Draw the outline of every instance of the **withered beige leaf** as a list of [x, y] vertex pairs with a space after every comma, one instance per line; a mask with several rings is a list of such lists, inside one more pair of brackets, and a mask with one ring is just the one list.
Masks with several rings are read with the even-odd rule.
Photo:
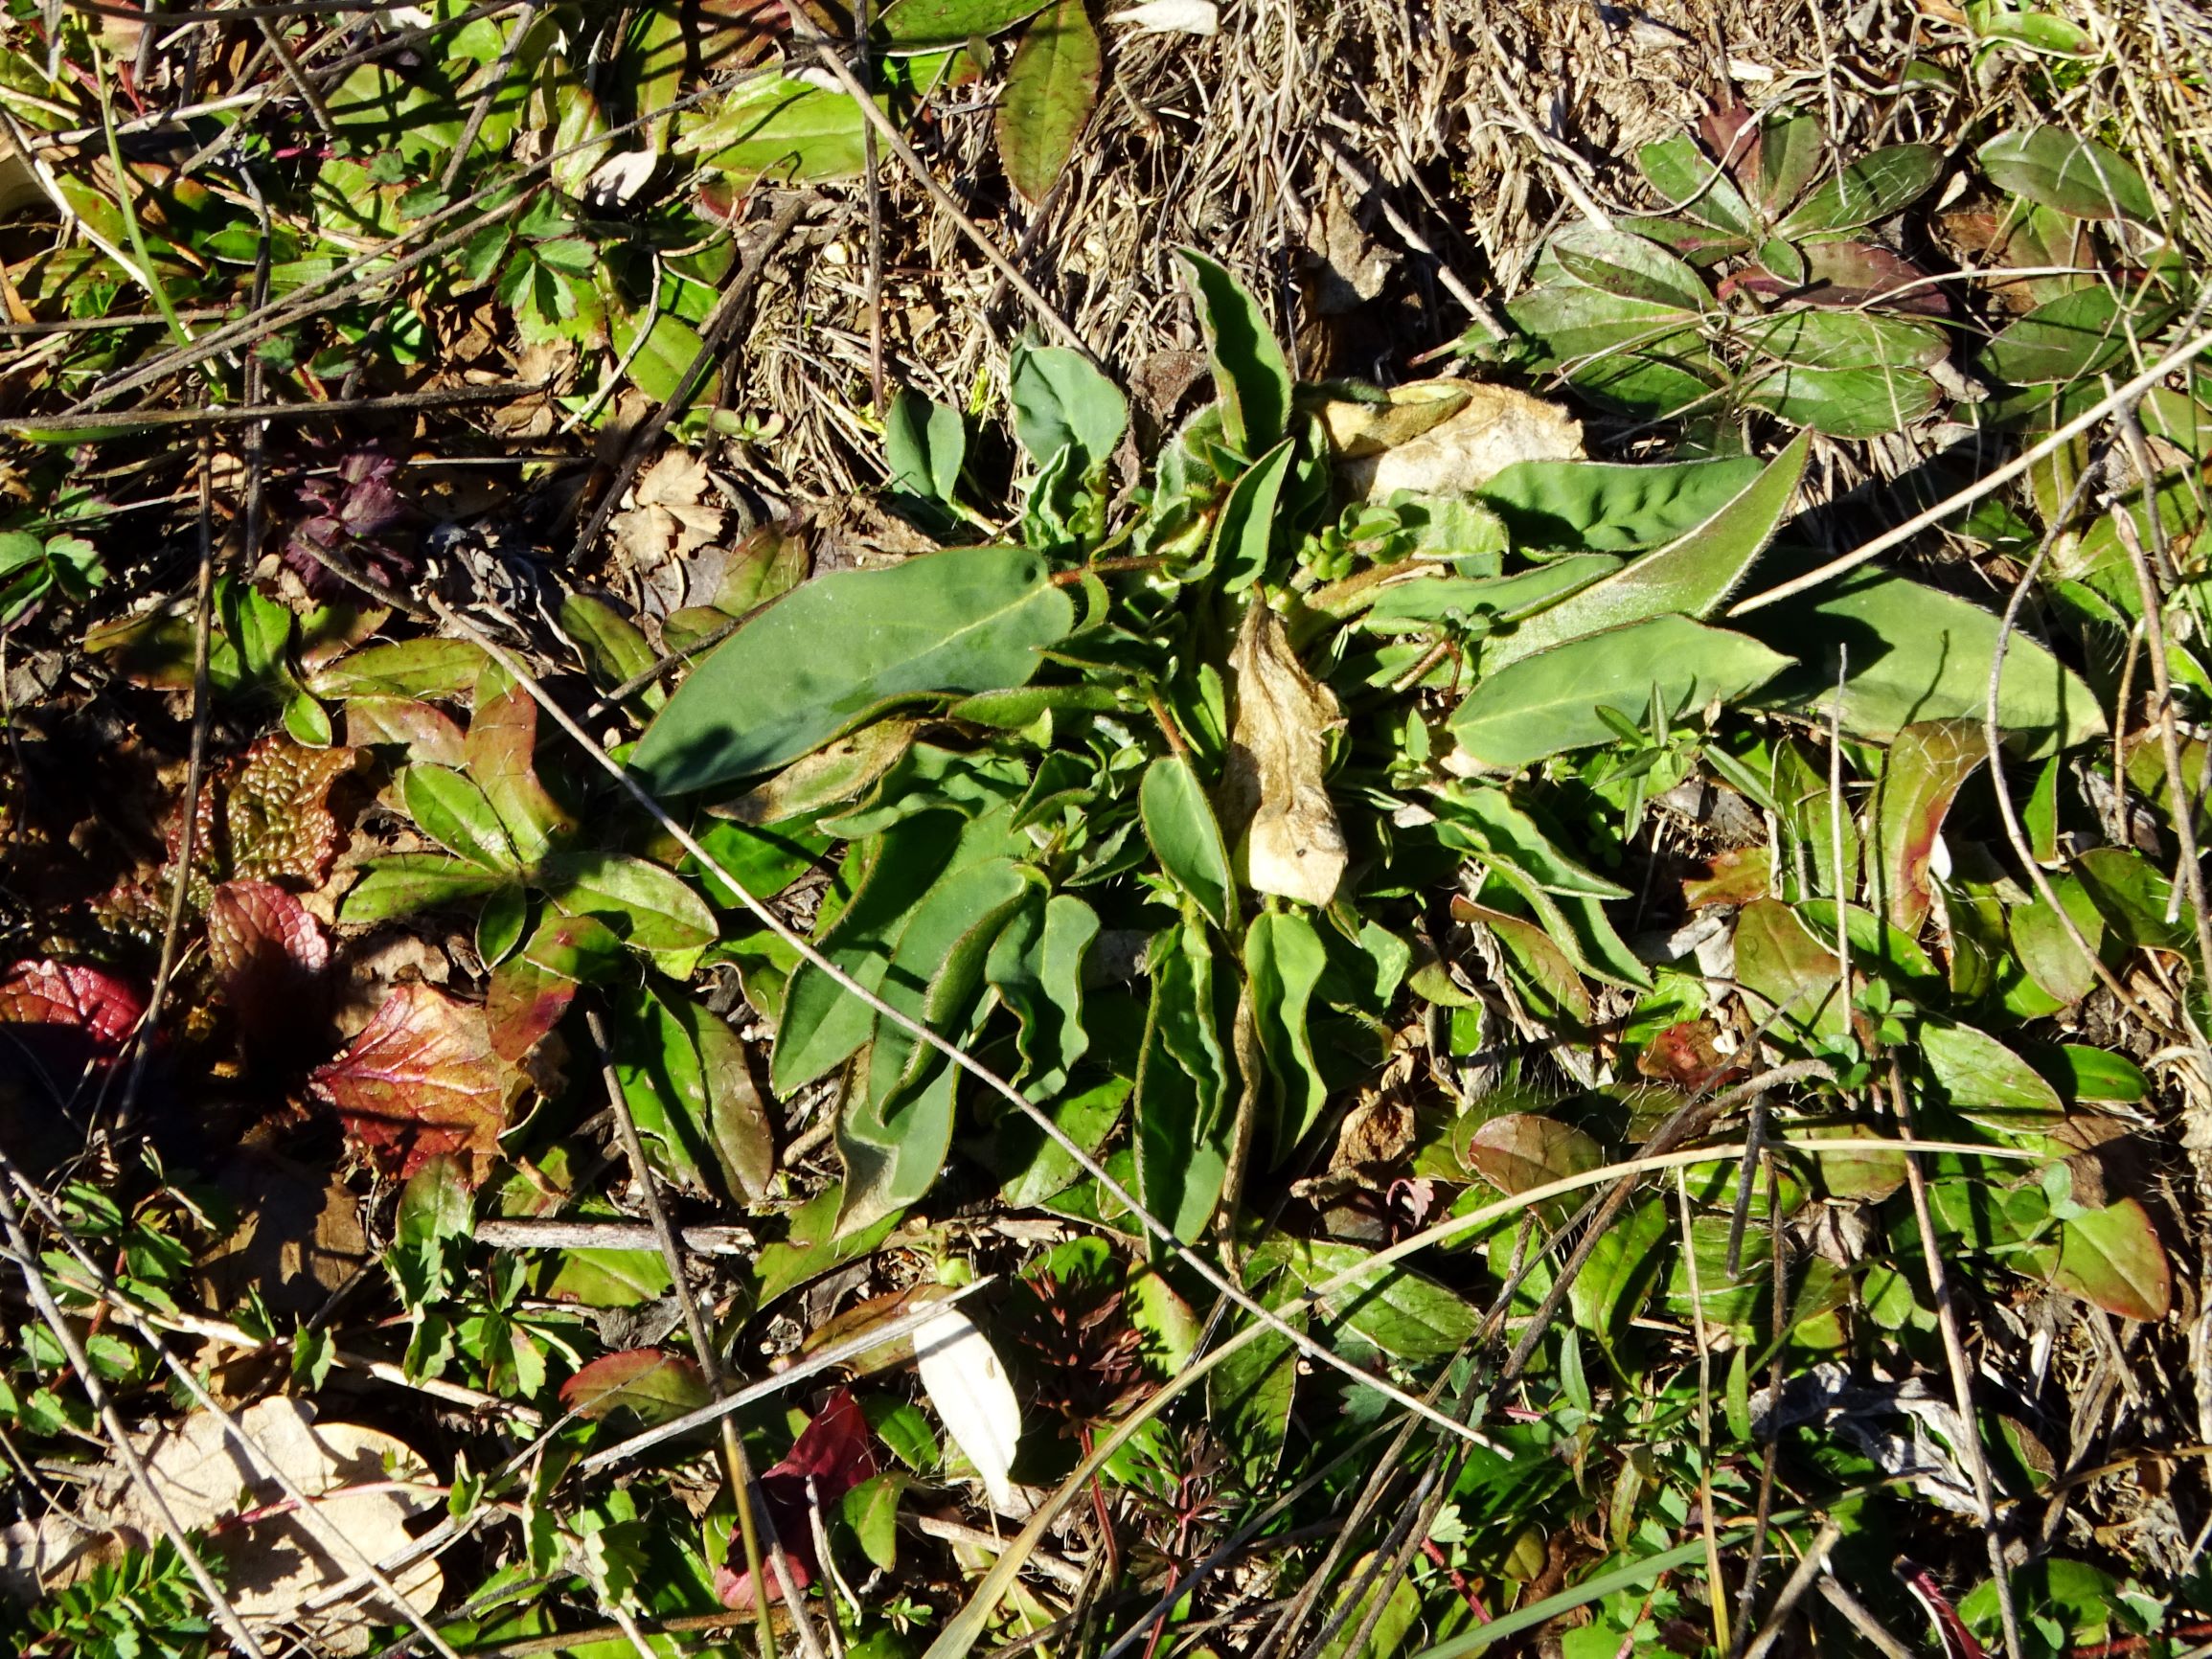
[[1583, 457], [1581, 426], [1559, 406], [1512, 388], [1471, 382], [1427, 381], [1392, 389], [1389, 406], [1333, 402], [1322, 412], [1334, 452], [1340, 457], [1339, 477], [1350, 493], [1364, 501], [1384, 501], [1401, 489], [1426, 495], [1458, 495], [1476, 490], [1510, 465], [1526, 460], [1571, 460]]
[[1234, 705], [1232, 738], [1222, 783], [1222, 818], [1235, 849], [1234, 861], [1241, 879], [1255, 891], [1322, 906], [1333, 900], [1348, 861], [1346, 842], [1324, 783], [1331, 733], [1342, 722], [1334, 693], [1309, 675], [1290, 647], [1279, 616], [1258, 603], [1248, 612], [1230, 658]]

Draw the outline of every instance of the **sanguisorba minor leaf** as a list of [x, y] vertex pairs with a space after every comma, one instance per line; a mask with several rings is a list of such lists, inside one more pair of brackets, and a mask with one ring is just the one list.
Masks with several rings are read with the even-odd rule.
[[1043, 557], [1025, 548], [988, 546], [926, 554], [887, 569], [832, 574], [804, 584], [756, 616], [696, 669], [649, 729], [630, 764], [650, 789], [669, 795], [702, 789], [785, 765], [899, 701], [939, 693], [965, 693], [1026, 685], [1039, 665], [1038, 649], [1062, 640], [1075, 625], [1074, 602], [1053, 582]]
[[1707, 617], [1727, 598], [1774, 535], [1791, 506], [1809, 453], [1810, 440], [1801, 435], [1741, 490], [1699, 524], [1607, 577], [1577, 591], [1482, 646], [1482, 665], [1486, 674], [1572, 639], [1667, 614], [1690, 618]]
[[1187, 247], [1180, 254], [1194, 276], [1222, 409], [1224, 434], [1230, 446], [1245, 456], [1256, 456], [1282, 440], [1287, 433], [1291, 404], [1292, 378], [1285, 356], [1256, 301], [1218, 261]]
[[1145, 833], [1166, 872], [1216, 925], [1225, 929], [1233, 925], [1237, 901], [1226, 849], [1215, 811], [1188, 759], [1172, 755], [1152, 761], [1140, 786], [1140, 805]]
[[1097, 102], [1102, 68], [1101, 43], [1083, 0], [1056, 0], [1029, 25], [1014, 56], [995, 121], [996, 141], [1007, 178], [1027, 202], [1035, 204], [1045, 195], [1066, 165]]
[[1649, 708], [1653, 689], [1671, 714], [1742, 696], [1772, 679], [1790, 660], [1750, 638], [1670, 614], [1573, 640], [1483, 677], [1450, 718], [1461, 752], [1485, 766], [1513, 771], [1558, 753], [1612, 742], [1617, 735], [1597, 712], [1602, 706], [1630, 715]]

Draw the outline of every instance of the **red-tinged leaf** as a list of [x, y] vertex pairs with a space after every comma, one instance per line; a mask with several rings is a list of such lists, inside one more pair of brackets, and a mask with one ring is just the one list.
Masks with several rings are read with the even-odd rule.
[[309, 1079], [314, 1093], [334, 1107], [356, 1143], [405, 1178], [438, 1153], [459, 1157], [474, 1183], [488, 1174], [521, 1080], [492, 1049], [484, 1011], [419, 983], [398, 985], [343, 1056], [317, 1070]]
[[[1595, 1169], [1603, 1163], [1603, 1153], [1595, 1141], [1584, 1131], [1539, 1113], [1508, 1113], [1475, 1125], [1466, 1136], [1460, 1154], [1465, 1167], [1506, 1195], [1511, 1196]], [[1547, 1216], [1559, 1216], [1572, 1208], [1572, 1199], [1564, 1195], [1549, 1200], [1543, 1208]]]
[[1933, 903], [1927, 876], [1938, 835], [1957, 792], [1986, 759], [1985, 737], [1978, 722], [1929, 721], [1904, 728], [1889, 749], [1876, 818], [1879, 854], [1889, 920], [1905, 933], [1916, 934]]
[[466, 739], [467, 770], [490, 800], [524, 865], [534, 864], [559, 839], [575, 829], [574, 819], [546, 792], [534, 767], [538, 706], [519, 686], [510, 686], [502, 693], [483, 699], [472, 717]]
[[1642, 1076], [1698, 1092], [1718, 1083], [1737, 1066], [1715, 1046], [1719, 1028], [1709, 1019], [1679, 1021], [1659, 1033], [1637, 1057], [1636, 1069]]
[[55, 1085], [67, 1089], [88, 1066], [110, 1063], [121, 1055], [137, 1029], [145, 1006], [135, 991], [113, 976], [88, 966], [47, 959], [18, 962], [0, 980], [0, 1024], [17, 1029], [8, 1032], [8, 1042], [23, 1051]]
[[216, 888], [208, 910], [208, 946], [217, 977], [250, 1047], [273, 1056], [296, 1052], [319, 1038], [327, 1007], [330, 945], [319, 924], [293, 895], [270, 882], [239, 879]]
[[500, 964], [490, 975], [485, 1008], [492, 1050], [504, 1062], [519, 1068], [565, 1014], [578, 989], [577, 982], [544, 967], [518, 954]]
[[[809, 1520], [810, 1495], [827, 1511], [846, 1493], [878, 1472], [868, 1422], [850, 1391], [841, 1387], [830, 1397], [785, 1459], [764, 1473], [757, 1483], [760, 1498], [787, 1555], [795, 1588], [804, 1589], [820, 1572]], [[740, 1566], [718, 1569], [717, 1589], [725, 1606], [741, 1610], [755, 1605], [755, 1587], [739, 1556]]]
[[1802, 248], [1808, 268], [1807, 302], [1820, 306], [1850, 308], [1867, 305], [1940, 317], [1950, 315], [1950, 305], [1940, 284], [1913, 287], [1930, 274], [1889, 249], [1869, 241], [1814, 242]]
[[586, 1365], [560, 1387], [562, 1404], [588, 1420], [599, 1420], [617, 1409], [627, 1409], [651, 1427], [708, 1405], [713, 1397], [699, 1365], [688, 1356], [658, 1349], [648, 1348], [613, 1352]]
[[1101, 45], [1083, 0], [1055, 0], [1026, 30], [1013, 58], [996, 120], [997, 144], [1007, 177], [1026, 202], [1040, 202], [1064, 169], [1097, 103], [1102, 71]]
[[465, 762], [465, 739], [461, 726], [443, 711], [424, 701], [396, 696], [367, 696], [353, 699], [346, 704], [345, 741], [353, 747], [396, 746], [403, 748], [408, 762], [461, 767]]
[[[194, 886], [205, 880], [260, 879], [313, 887], [324, 881], [346, 836], [329, 803], [333, 785], [363, 763], [364, 751], [348, 747], [308, 749], [279, 734], [258, 741], [241, 760], [212, 782], [199, 798], [194, 862]], [[169, 843], [172, 863], [180, 835], [172, 826]]]
[[2059, 1258], [2051, 1283], [2114, 1314], [2132, 1320], [2154, 1322], [2163, 1319], [2172, 1307], [2172, 1279], [2166, 1253], [2147, 1210], [2134, 1198], [2124, 1197], [2111, 1204], [2066, 1219], [2061, 1226]]
[[1684, 903], [1691, 909], [1721, 904], [1741, 905], [1767, 897], [1772, 882], [1771, 850], [1763, 846], [1725, 849], [1708, 861], [1706, 877], [1683, 881]]

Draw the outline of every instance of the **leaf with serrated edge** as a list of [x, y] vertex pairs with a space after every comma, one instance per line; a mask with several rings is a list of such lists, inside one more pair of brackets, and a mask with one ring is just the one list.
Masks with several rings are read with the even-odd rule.
[[1731, 594], [1774, 535], [1790, 507], [1810, 451], [1810, 440], [1801, 435], [1740, 492], [1701, 524], [1527, 620], [1510, 633], [1484, 643], [1482, 667], [1486, 674], [1564, 641], [1666, 613], [1699, 619], [1711, 615]]
[[463, 1159], [472, 1184], [481, 1181], [497, 1154], [497, 1136], [508, 1126], [509, 1109], [521, 1081], [492, 1051], [483, 1011], [418, 982], [396, 986], [345, 1053], [311, 1075], [308, 1086], [333, 1107], [355, 1140], [378, 1155], [394, 1154], [400, 1176], [410, 1175], [435, 1155], [447, 1152]]

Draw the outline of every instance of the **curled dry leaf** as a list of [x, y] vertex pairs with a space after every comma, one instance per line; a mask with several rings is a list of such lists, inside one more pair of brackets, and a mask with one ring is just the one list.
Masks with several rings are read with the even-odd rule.
[[1235, 865], [1250, 888], [1316, 905], [1331, 903], [1349, 860], [1344, 835], [1323, 781], [1328, 761], [1330, 735], [1342, 719], [1334, 694], [1308, 674], [1289, 645], [1279, 617], [1257, 603], [1248, 613], [1231, 657], [1235, 711], [1232, 738], [1222, 785], [1224, 826], [1236, 839]]
[[947, 1432], [974, 1466], [994, 1509], [1005, 1514], [1019, 1513], [1011, 1470], [1021, 1431], [1020, 1408], [1000, 1358], [984, 1333], [957, 1307], [948, 1307], [913, 1333], [921, 1379]]
[[[814, 1504], [829, 1512], [847, 1492], [878, 1472], [868, 1422], [849, 1389], [836, 1390], [798, 1438], [790, 1453], [758, 1478], [758, 1496], [787, 1556], [794, 1588], [805, 1589], [821, 1572], [809, 1512]], [[755, 1605], [756, 1588], [732, 1537], [736, 1565], [717, 1569], [717, 1590], [726, 1607], [744, 1609]]]
[[632, 506], [615, 514], [611, 527], [617, 550], [666, 601], [661, 609], [673, 609], [682, 604], [685, 575], [680, 563], [696, 551], [721, 535], [726, 518], [703, 458], [685, 449], [672, 447], [645, 471], [633, 491]]
[[1387, 406], [1334, 401], [1321, 411], [1334, 449], [1341, 459], [1339, 476], [1351, 494], [1364, 501], [1384, 501], [1400, 489], [1431, 495], [1471, 494], [1516, 461], [1577, 460], [1583, 456], [1581, 426], [1559, 406], [1511, 388], [1475, 383], [1425, 382], [1393, 389]]
[[[297, 1400], [277, 1397], [250, 1407], [237, 1420], [255, 1450], [250, 1454], [236, 1444], [219, 1417], [201, 1411], [150, 1437], [141, 1447], [156, 1488], [186, 1529], [219, 1529], [225, 1586], [238, 1611], [249, 1620], [306, 1616], [318, 1650], [343, 1654], [366, 1651], [375, 1625], [393, 1623], [400, 1614], [372, 1595], [308, 1613], [313, 1599], [357, 1571], [354, 1549], [375, 1560], [409, 1545], [408, 1519], [443, 1502], [428, 1466], [410, 1445], [380, 1430], [349, 1423], [318, 1423]], [[420, 1612], [433, 1612], [444, 1581], [436, 1561], [422, 1560], [396, 1575], [395, 1584]], [[160, 1536], [159, 1521], [141, 1489], [124, 1481], [110, 1521], [150, 1536]], [[303, 1509], [291, 1508], [277, 1479], [279, 1469], [312, 1501]]]
[[318, 923], [293, 895], [268, 881], [238, 880], [215, 889], [208, 911], [208, 947], [217, 980], [250, 1047], [278, 1057], [318, 1040], [327, 1013], [330, 945]]
[[497, 1137], [506, 1127], [522, 1079], [493, 1052], [484, 1011], [419, 983], [398, 985], [345, 1053], [311, 1075], [310, 1085], [316, 1095], [336, 1108], [349, 1133], [356, 1142], [405, 1179], [440, 1153], [456, 1155], [473, 1184], [482, 1181], [497, 1154]]

